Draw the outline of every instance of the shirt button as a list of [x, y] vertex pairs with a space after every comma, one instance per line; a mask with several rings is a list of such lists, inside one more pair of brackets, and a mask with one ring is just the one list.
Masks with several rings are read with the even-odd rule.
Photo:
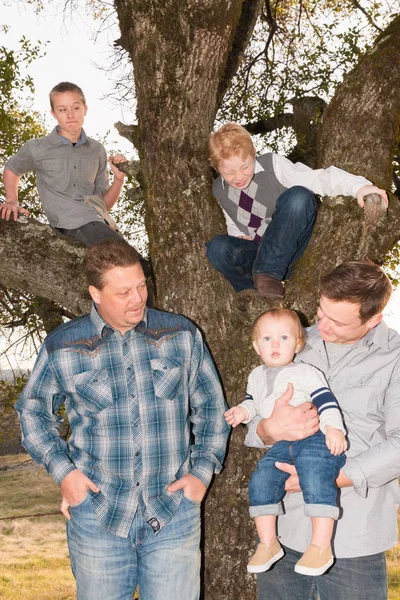
[[138, 481], [136, 484], [137, 487], [141, 485], [140, 484]]
[[132, 367], [128, 367], [127, 369], [128, 371], [132, 371]]
[[135, 453], [135, 456], [139, 456], [140, 454], [139, 450], [138, 452]]
[[128, 345], [127, 341], [126, 343], [125, 341], [123, 344], [124, 347], [127, 347]]

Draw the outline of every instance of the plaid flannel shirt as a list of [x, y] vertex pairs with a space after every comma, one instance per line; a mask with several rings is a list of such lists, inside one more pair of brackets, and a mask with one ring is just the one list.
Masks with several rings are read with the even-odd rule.
[[[214, 472], [221, 471], [229, 428], [222, 417], [226, 407], [219, 379], [212, 360], [196, 327], [184, 317], [148, 308], [143, 321], [123, 335], [106, 324], [93, 306], [90, 314], [64, 324], [49, 335], [41, 348], [31, 376], [16, 406], [20, 417], [24, 446], [37, 463], [42, 463], [58, 484], [77, 467], [102, 490], [96, 494], [89, 491], [99, 521], [110, 532], [123, 537], [127, 537], [139, 503], [155, 533], [165, 526], [179, 506], [183, 492], [169, 493], [166, 488], [168, 484], [188, 473], [194, 474], [208, 487]], [[64, 404], [71, 427], [71, 435], [66, 443], [59, 435], [60, 418], [57, 413]]]

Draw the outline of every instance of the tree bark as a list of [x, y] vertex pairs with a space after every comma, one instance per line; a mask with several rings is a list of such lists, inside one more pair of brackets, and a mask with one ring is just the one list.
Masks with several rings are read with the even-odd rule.
[[392, 184], [393, 160], [398, 145], [400, 121], [399, 116], [400, 92], [400, 15], [398, 15], [383, 33], [379, 35], [374, 46], [366, 54], [338, 88], [333, 99], [324, 113], [324, 121], [319, 142], [318, 157], [319, 166], [326, 168], [333, 164], [355, 174], [362, 174], [381, 187], [389, 190]]
[[5, 287], [23, 291], [48, 299], [69, 310], [72, 314], [77, 315], [84, 313], [90, 306], [89, 297], [82, 271], [82, 262], [85, 251], [81, 245], [64, 236], [58, 235], [49, 227], [31, 219], [21, 218], [16, 222], [0, 220], [0, 281]]

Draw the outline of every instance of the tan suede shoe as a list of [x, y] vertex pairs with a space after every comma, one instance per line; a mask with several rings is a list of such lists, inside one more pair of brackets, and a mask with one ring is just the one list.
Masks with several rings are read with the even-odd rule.
[[251, 573], [260, 573], [266, 571], [277, 561], [284, 556], [284, 552], [277, 538], [272, 545], [267, 545], [263, 543], [259, 543], [256, 552], [250, 560], [247, 566], [247, 571]]
[[318, 545], [311, 544], [307, 549], [301, 558], [296, 564], [294, 570], [298, 573], [310, 576], [317, 576], [321, 575], [333, 564], [334, 560], [331, 549], [330, 547], [323, 551]]

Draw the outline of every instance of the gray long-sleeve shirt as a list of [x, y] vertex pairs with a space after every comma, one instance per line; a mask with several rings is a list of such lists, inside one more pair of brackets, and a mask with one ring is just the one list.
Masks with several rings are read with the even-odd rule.
[[[331, 364], [324, 344], [315, 326], [309, 330], [306, 347], [296, 359], [312, 365], [323, 371], [340, 405], [348, 432], [349, 448], [346, 453], [347, 459], [343, 472], [354, 482], [354, 486], [340, 489], [340, 505], [342, 509], [334, 540], [335, 555], [339, 558], [346, 558], [370, 555], [389, 549], [397, 543], [397, 509], [400, 502], [400, 489], [398, 479], [400, 475], [400, 335], [381, 323], [356, 343], [348, 346], [348, 352], [342, 355], [337, 362]], [[301, 493], [285, 495], [286, 514], [279, 518], [278, 531], [283, 544], [300, 552], [304, 551], [311, 539], [311, 521], [304, 513], [304, 501]], [[265, 447], [255, 431], [261, 418], [256, 418], [250, 425], [245, 444], [249, 446]]]

